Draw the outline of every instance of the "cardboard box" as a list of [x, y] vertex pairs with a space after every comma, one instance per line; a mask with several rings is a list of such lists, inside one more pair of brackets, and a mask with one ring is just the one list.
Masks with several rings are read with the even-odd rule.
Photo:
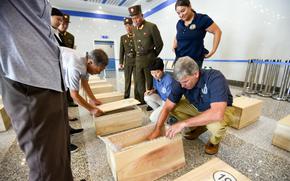
[[290, 151], [290, 115], [289, 115], [277, 122], [277, 126], [274, 132], [272, 143], [272, 144], [288, 151]]
[[177, 181], [227, 181], [251, 181], [248, 178], [233, 168], [229, 165], [218, 158], [213, 158], [213, 159], [200, 166], [196, 168], [184, 175], [174, 180]]
[[132, 110], [103, 116], [95, 118], [94, 117], [96, 132], [96, 134], [101, 136], [119, 132], [122, 131], [138, 127], [142, 125], [145, 118], [145, 115], [141, 110], [137, 109], [136, 110]]
[[237, 129], [240, 129], [249, 125], [256, 121], [257, 121], [261, 114], [262, 107], [262, 103], [263, 101], [257, 99], [246, 97], [238, 97], [233, 99], [233, 106], [235, 109], [233, 113], [231, 127], [233, 127]]
[[172, 139], [169, 139], [163, 136], [154, 140], [150, 141], [146, 140], [147, 136], [153, 131], [155, 124], [148, 125], [102, 138], [106, 145], [108, 161], [115, 180], [122, 181], [152, 181], [157, 179], [185, 165], [185, 161], [184, 154], [183, 145], [181, 136], [179, 135]]
[[0, 108], [0, 131], [4, 131], [8, 130], [11, 124], [11, 123], [10, 119], [5, 110], [3, 105], [1, 103]]
[[103, 103], [107, 103], [121, 100], [124, 98], [124, 94], [120, 92], [114, 91], [115, 92], [110, 92], [98, 94], [93, 95], [97, 98], [95, 99], [97, 99]]

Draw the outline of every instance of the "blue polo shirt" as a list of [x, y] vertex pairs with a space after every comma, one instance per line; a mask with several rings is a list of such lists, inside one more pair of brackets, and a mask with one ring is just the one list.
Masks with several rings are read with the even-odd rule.
[[176, 61], [179, 57], [188, 56], [195, 60], [201, 69], [204, 58], [204, 55], [208, 53], [208, 50], [204, 48], [204, 38], [206, 34], [206, 29], [215, 22], [207, 15], [197, 13], [194, 11], [195, 16], [189, 26], [185, 26], [184, 22], [183, 20], [179, 20], [176, 26], [177, 32], [176, 36], [177, 42], [177, 47], [175, 51], [176, 55]]
[[176, 82], [169, 73], [165, 72], [161, 79], [159, 80], [153, 79], [153, 86], [154, 88], [157, 92], [163, 101], [166, 101], [167, 98], [170, 93], [171, 93], [172, 85], [173, 82]]
[[227, 81], [224, 76], [220, 71], [212, 69], [207, 70], [203, 69], [200, 72], [200, 77], [197, 83], [193, 88], [189, 90], [181, 87], [181, 85], [179, 82], [175, 82], [172, 89], [171, 93], [168, 97], [169, 100], [176, 104], [180, 101], [180, 100], [183, 94], [189, 102], [198, 109], [198, 111], [202, 112], [210, 108], [210, 104], [216, 102], [227, 102], [227, 105], [231, 107], [233, 100]]

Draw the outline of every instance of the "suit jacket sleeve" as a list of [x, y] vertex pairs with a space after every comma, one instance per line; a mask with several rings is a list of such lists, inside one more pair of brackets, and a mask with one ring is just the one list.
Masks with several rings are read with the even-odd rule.
[[156, 58], [159, 55], [163, 47], [163, 42], [159, 31], [156, 25], [154, 25], [152, 29], [153, 40], [155, 48]]
[[120, 45], [119, 60], [119, 64], [123, 64], [124, 62], [124, 55], [125, 51], [124, 48], [123, 39], [121, 35], [120, 41]]

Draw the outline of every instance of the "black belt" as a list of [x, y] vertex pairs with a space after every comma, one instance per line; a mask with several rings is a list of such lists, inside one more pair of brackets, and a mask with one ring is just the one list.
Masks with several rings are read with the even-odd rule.
[[148, 51], [150, 52], [142, 53], [144, 52], [140, 53], [142, 52], [137, 52], [136, 55], [137, 57], [141, 56], [145, 56], [151, 53], [155, 53], [152, 51]]
[[129, 58], [134, 58], [135, 57], [135, 53], [131, 52], [132, 53], [128, 53], [125, 55]]

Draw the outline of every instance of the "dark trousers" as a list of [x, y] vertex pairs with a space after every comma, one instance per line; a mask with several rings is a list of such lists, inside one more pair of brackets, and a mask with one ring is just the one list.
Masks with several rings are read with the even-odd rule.
[[19, 83], [6, 78], [0, 77], [2, 88], [2, 95], [5, 108], [12, 121], [13, 130], [15, 130], [20, 147], [25, 154], [27, 163], [29, 168], [29, 180], [34, 181], [69, 181], [73, 180], [70, 164], [70, 154], [68, 149], [69, 137], [68, 116], [65, 93], [58, 92], [52, 90], [39, 88]]
[[135, 88], [137, 92], [136, 99], [140, 101], [142, 103], [140, 104], [145, 104], [144, 98], [144, 94], [146, 90], [146, 86], [148, 90], [149, 90], [153, 88], [153, 78], [148, 67], [140, 66], [136, 65], [136, 83], [134, 88]]
[[66, 92], [67, 97], [66, 95], [67, 98], [67, 102], [70, 103], [74, 103], [73, 99], [70, 94], [70, 90], [68, 89]]
[[[134, 86], [136, 82], [135, 79], [136, 79], [135, 74], [135, 66], [133, 65], [126, 65], [126, 63], [124, 69], [125, 85], [125, 89], [124, 98], [129, 98], [130, 96], [131, 86], [131, 82], [132, 76], [133, 74]], [[134, 94], [136, 99], [136, 92], [135, 90], [137, 89], [134, 89]]]

